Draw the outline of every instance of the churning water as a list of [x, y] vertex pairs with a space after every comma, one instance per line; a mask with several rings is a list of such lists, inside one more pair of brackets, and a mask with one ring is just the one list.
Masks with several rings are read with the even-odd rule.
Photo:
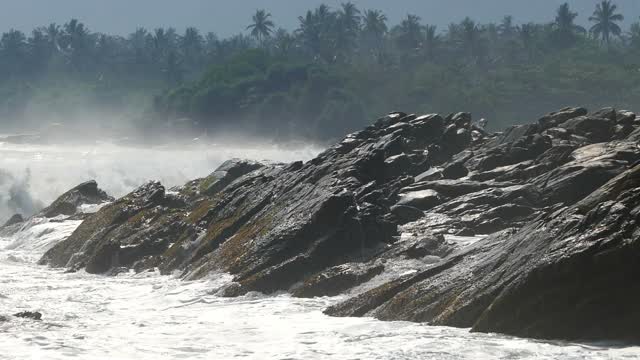
[[298, 147], [281, 147], [270, 144], [255, 144], [238, 140], [231, 145], [221, 144], [143, 148], [126, 147], [105, 143], [90, 145], [63, 146], [2, 143], [0, 139], [0, 223], [15, 213], [30, 215], [40, 208], [50, 203], [61, 194], [79, 183], [93, 179], [110, 195], [120, 197], [149, 180], [159, 180], [167, 187], [181, 185], [190, 180], [208, 175], [225, 160], [240, 158], [286, 162], [310, 159], [320, 151], [316, 146]]
[[[123, 274], [113, 277], [94, 276], [83, 272], [71, 273], [34, 265], [42, 253], [72, 232], [80, 222], [58, 219], [32, 219], [17, 233], [0, 237], [0, 316], [27, 310], [43, 313], [42, 322], [9, 317], [7, 322], [0, 322], [0, 359], [264, 359], [568, 359], [640, 359], [640, 348], [605, 345], [534, 341], [491, 334], [470, 333], [466, 330], [402, 322], [382, 322], [367, 318], [331, 318], [322, 314], [323, 309], [341, 298], [294, 299], [284, 294], [273, 296], [254, 294], [232, 299], [216, 296], [217, 289], [231, 281], [230, 275], [216, 274], [203, 281], [188, 282], [154, 273]], [[26, 161], [15, 166], [31, 168], [31, 194], [48, 194], [47, 190], [38, 188], [50, 182], [60, 192], [82, 180], [74, 176], [93, 170], [99, 183], [126, 191], [132, 189], [126, 181], [174, 173], [176, 182], [207, 174], [221, 159], [211, 154], [187, 154], [182, 158], [173, 153], [151, 152], [129, 156], [121, 149], [115, 158], [100, 152], [93, 161], [76, 152], [54, 153], [24, 151], [15, 157], [32, 158], [37, 163]], [[286, 152], [272, 158], [279, 160], [289, 160], [305, 154]], [[265, 158], [266, 151], [244, 155]], [[121, 178], [101, 179], [102, 173]], [[141, 162], [139, 166], [126, 165], [128, 161]], [[121, 172], [110, 170], [110, 166], [123, 168]], [[401, 265], [405, 272], [411, 263]], [[0, 164], [8, 165], [4, 155]], [[68, 178], [56, 178], [67, 172]], [[244, 154], [225, 154], [238, 157]]]

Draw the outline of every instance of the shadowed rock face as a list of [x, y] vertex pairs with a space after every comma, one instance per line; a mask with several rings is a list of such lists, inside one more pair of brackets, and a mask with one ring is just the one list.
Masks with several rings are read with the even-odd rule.
[[455, 253], [440, 264], [416, 274], [382, 286], [328, 309], [327, 313], [340, 316], [371, 315], [384, 320], [406, 320], [461, 327], [472, 327], [474, 331], [500, 332], [534, 338], [617, 339], [639, 342], [640, 336], [635, 329], [640, 319], [640, 313], [636, 310], [640, 292], [640, 283], [635, 280], [640, 271], [640, 229], [637, 224], [640, 213], [640, 165], [622, 173], [573, 207], [564, 207], [531, 221], [519, 230], [508, 230], [489, 236], [468, 248]]
[[[472, 122], [470, 113], [457, 113], [444, 118], [437, 115], [419, 116], [393, 112], [362, 131], [352, 134], [308, 163], [270, 164], [239, 160], [228, 161], [209, 176], [169, 190], [156, 182], [150, 182], [88, 217], [69, 238], [48, 251], [40, 262], [98, 273], [112, 273], [123, 267], [142, 271], [158, 267], [165, 273], [180, 271], [185, 279], [196, 279], [220, 270], [235, 275], [235, 283], [224, 291], [224, 296], [237, 296], [253, 290], [269, 293], [285, 289], [300, 297], [338, 295], [376, 278], [378, 286], [328, 309], [326, 313], [338, 316], [372, 316], [386, 320], [411, 320], [540, 338], [591, 339], [614, 339], [640, 341], [640, 334], [632, 328], [640, 319], [634, 305], [640, 300], [638, 251], [640, 202], [640, 149], [637, 139], [639, 124], [634, 113], [607, 108], [593, 113], [581, 108], [567, 108], [545, 116], [535, 124], [514, 126], [498, 134], [488, 134]], [[489, 235], [471, 244], [451, 236]]]
[[20, 214], [15, 214], [3, 224], [0, 228], [0, 229], [4, 228], [24, 222], [24, 219], [22, 215]]
[[113, 201], [113, 198], [107, 195], [103, 190], [99, 189], [97, 183], [93, 180], [81, 184], [66, 192], [57, 199], [49, 206], [36, 215], [51, 218], [61, 215], [69, 216], [78, 214], [78, 206], [83, 205], [99, 204], [110, 201]]

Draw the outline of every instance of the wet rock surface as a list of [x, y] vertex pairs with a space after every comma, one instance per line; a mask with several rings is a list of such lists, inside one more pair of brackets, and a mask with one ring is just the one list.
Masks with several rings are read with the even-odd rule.
[[20, 312], [13, 315], [15, 317], [29, 319], [37, 321], [39, 321], [42, 319], [42, 315], [40, 312], [32, 311], [23, 311], [25, 312]]
[[15, 214], [5, 222], [0, 228], [4, 228], [18, 224], [23, 223], [25, 220], [21, 214]]
[[103, 203], [113, 201], [113, 198], [106, 194], [103, 190], [99, 189], [97, 182], [92, 180], [81, 184], [68, 191], [55, 200], [51, 205], [44, 209], [38, 214], [35, 216], [42, 216], [48, 218], [53, 218], [60, 215], [69, 216], [82, 214], [77, 207], [84, 205], [94, 205]]
[[[234, 297], [256, 290], [267, 294], [285, 290], [299, 297], [329, 296], [350, 293], [355, 296], [326, 310], [334, 316], [373, 316], [385, 320], [409, 320], [538, 338], [586, 339], [640, 341], [640, 335], [633, 327], [640, 319], [635, 305], [640, 299], [639, 270], [640, 152], [637, 136], [640, 124], [634, 113], [607, 108], [590, 113], [584, 108], [568, 108], [546, 115], [534, 124], [515, 126], [491, 135], [475, 124], [469, 113], [420, 116], [396, 112], [353, 134], [307, 163], [276, 164], [237, 160], [228, 161], [209, 176], [169, 190], [152, 181], [88, 216], [72, 235], [45, 254], [40, 263], [111, 275], [128, 268], [140, 271], [158, 268], [164, 273], [178, 272], [186, 279], [196, 279], [220, 272], [232, 273], [236, 282], [221, 294]], [[45, 213], [68, 213], [76, 195], [66, 195]], [[370, 282], [379, 286], [361, 287]]]

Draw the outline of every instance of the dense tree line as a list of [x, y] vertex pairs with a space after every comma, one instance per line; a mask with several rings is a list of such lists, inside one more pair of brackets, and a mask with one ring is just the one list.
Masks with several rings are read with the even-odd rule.
[[419, 15], [409, 14], [399, 24], [391, 25], [382, 11], [359, 9], [351, 2], [334, 9], [322, 4], [300, 16], [298, 28], [292, 31], [278, 28], [267, 10], [257, 10], [242, 34], [223, 39], [189, 27], [182, 34], [171, 28], [139, 29], [126, 37], [91, 32], [86, 25], [74, 19], [61, 26], [53, 24], [35, 30], [28, 36], [15, 29], [3, 34], [0, 43], [0, 91], [5, 92], [0, 103], [5, 114], [20, 112], [31, 94], [65, 83], [92, 94], [95, 102], [106, 107], [120, 106], [132, 98], [131, 93], [143, 92], [150, 101], [145, 124], [160, 125], [175, 119], [191, 117], [207, 130], [241, 126], [259, 133], [286, 136], [293, 134], [326, 138], [341, 135], [347, 130], [359, 128], [372, 117], [393, 109], [446, 112], [456, 110], [472, 111], [487, 118], [496, 127], [529, 119], [542, 111], [568, 104], [598, 105], [606, 103], [637, 108], [640, 85], [640, 22], [634, 22], [629, 29], [621, 29], [622, 16], [612, 1], [601, 1], [588, 19], [593, 26], [587, 29], [577, 25], [578, 16], [566, 3], [550, 13], [550, 22], [517, 24], [510, 15], [498, 23], [481, 24], [468, 17], [443, 29], [423, 23]]

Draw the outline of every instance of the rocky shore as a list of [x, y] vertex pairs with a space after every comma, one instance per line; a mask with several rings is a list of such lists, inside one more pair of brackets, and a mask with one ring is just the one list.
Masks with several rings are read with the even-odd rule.
[[[466, 113], [416, 116], [395, 111], [361, 131], [352, 134], [307, 163], [274, 164], [242, 160], [228, 161], [206, 178], [194, 180], [180, 187], [168, 189], [158, 182], [149, 182], [120, 199], [112, 200], [92, 182], [69, 191], [39, 215], [50, 217], [62, 215], [85, 219], [75, 232], [46, 253], [39, 263], [100, 274], [114, 274], [124, 270], [144, 271], [157, 268], [166, 274], [178, 272], [184, 279], [196, 279], [224, 272], [233, 274], [235, 282], [221, 292], [220, 296], [239, 296], [255, 290], [267, 294], [286, 290], [296, 297], [355, 295], [325, 311], [332, 316], [371, 316], [384, 320], [406, 320], [543, 339], [640, 341], [638, 304], [640, 293], [640, 118], [633, 113], [609, 108], [590, 113], [584, 108], [568, 108], [546, 115], [533, 124], [514, 126], [499, 133], [488, 133]], [[93, 215], [75, 211], [80, 204], [105, 204]], [[393, 272], [393, 263], [411, 262], [411, 271]], [[353, 293], [353, 289], [374, 279], [383, 279], [377, 285]], [[16, 217], [6, 226], [18, 228], [22, 219]]]

